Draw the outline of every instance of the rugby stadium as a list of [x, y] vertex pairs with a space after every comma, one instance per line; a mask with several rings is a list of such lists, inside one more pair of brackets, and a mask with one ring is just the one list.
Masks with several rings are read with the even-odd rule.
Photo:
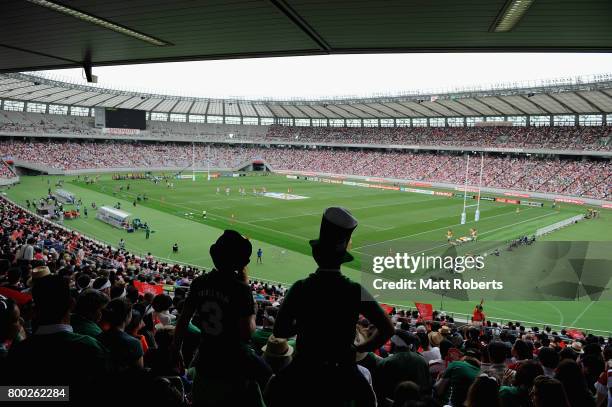
[[[124, 64], [304, 55], [418, 52], [611, 52], [610, 7], [606, 2], [480, 1], [464, 6], [472, 13], [456, 14], [458, 5], [436, 1], [417, 5], [411, 13], [402, 2], [391, 1], [383, 11], [369, 2], [168, 2], [78, 2], [32, 0], [2, 4], [0, 54], [0, 215], [2, 235], [0, 281], [1, 401], [39, 400], [47, 387], [49, 400], [96, 404], [90, 393], [102, 382], [100, 403], [122, 400], [203, 406], [381, 405], [386, 406], [605, 406], [610, 404], [612, 273], [612, 74], [578, 74], [574, 76], [432, 90], [397, 90], [387, 95], [266, 98], [189, 96], [96, 83], [94, 67]], [[49, 69], [82, 67], [85, 80], [74, 80]], [[299, 385], [315, 371], [322, 374], [312, 385], [315, 396]], [[229, 15], [241, 17], [220, 28], [218, 42], [206, 40]], [[559, 36], [559, 22], [566, 21], [575, 35]], [[33, 39], [42, 18], [48, 35]], [[212, 350], [227, 345], [227, 362]], [[401, 28], [398, 12], [414, 23]], [[130, 380], [132, 389], [109, 390]], [[151, 13], [136, 17], [137, 3]], [[327, 341], [312, 337], [316, 325]], [[348, 320], [350, 344], [343, 344]], [[372, 24], [358, 24], [369, 15]]]

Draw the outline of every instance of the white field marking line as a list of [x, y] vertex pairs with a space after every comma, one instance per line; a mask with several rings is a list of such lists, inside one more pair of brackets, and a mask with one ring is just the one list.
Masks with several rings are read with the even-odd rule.
[[[498, 228], [483, 232], [479, 235], [484, 235], [490, 233], [520, 224], [544, 217], [552, 214], [557, 212], [550, 212], [550, 213], [527, 219], [521, 222], [509, 224]], [[409, 257], [415, 254], [428, 252], [435, 249], [442, 247], [448, 246], [448, 242], [444, 244], [441, 244], [431, 248], [422, 250], [412, 253], [408, 253]], [[373, 255], [361, 252], [357, 250], [351, 250], [354, 252], [371, 257], [373, 257]], [[383, 244], [388, 241], [386, 241], [380, 243]]]
[[[242, 196], [239, 198], [230, 198], [226, 196], [225, 199], [221, 198], [212, 199], [206, 200], [195, 200], [185, 201], [185, 203], [202, 203], [222, 201], [241, 201], [248, 197], [249, 198], [258, 198], [261, 196], [255, 196], [249, 191], [246, 196]], [[341, 197], [344, 199], [348, 199], [356, 197], [361, 197], [364, 195], [350, 195]], [[224, 190], [222, 193], [218, 194], [220, 196], [225, 196]], [[333, 196], [333, 193], [325, 194], [326, 195]], [[422, 201], [414, 201], [417, 202], [424, 202]], [[123, 191], [126, 192], [128, 191]]]
[[395, 228], [393, 227], [385, 227], [379, 226], [363, 223], [361, 223], [360, 226], [361, 226], [373, 229], [377, 231], [385, 231], [390, 230]]
[[[307, 237], [301, 236], [255, 224], [252, 222], [245, 222], [215, 214], [214, 216], [220, 218], [227, 220], [233, 221], [235, 223], [246, 224], [274, 232], [282, 234], [300, 239], [307, 239]], [[376, 244], [386, 243], [392, 241], [398, 240], [403, 238], [410, 237], [437, 230], [443, 229], [450, 226], [446, 226], [444, 227], [430, 230], [425, 232], [421, 232], [413, 235], [405, 236], [389, 240], [382, 242]], [[550, 215], [558, 212], [554, 211], [547, 214], [526, 220], [518, 223], [514, 223], [503, 227], [501, 229], [519, 224], [546, 216]], [[186, 209], [197, 210], [193, 208], [181, 205], [175, 204], [169, 204], [169, 205]], [[354, 249], [352, 251], [362, 254], [364, 253], [357, 251], [364, 247], [368, 247], [375, 244], [368, 244], [370, 245], [361, 246]], [[498, 216], [505, 215], [513, 213], [514, 212], [505, 213], [489, 217], [488, 219]], [[500, 229], [500, 228], [492, 230], [488, 232], [492, 232]], [[528, 210], [533, 209], [528, 207], [524, 212]], [[152, 199], [159, 202], [162, 201], [156, 199]], [[480, 235], [488, 233], [484, 232]], [[467, 222], [466, 224], [474, 222]], [[454, 225], [451, 226], [460, 225], [458, 224]]]
[[[389, 204], [390, 203], [365, 206], [362, 207], [348, 208], [352, 211], [381, 207], [394, 206], [415, 203], [429, 202], [431, 199], [426, 200], [422, 200], [406, 202], [400, 202]], [[293, 218], [306, 216], [321, 215], [322, 217], [323, 211], [318, 212], [304, 213], [296, 215], [277, 217], [265, 218], [261, 218], [250, 222], [255, 222], [272, 221]], [[432, 221], [438, 219], [438, 218], [431, 220]]]
[[[205, 209], [211, 211], [209, 210], [223, 209], [234, 208], [237, 206], [235, 205], [229, 205], [224, 205], [210, 207], [206, 207]], [[249, 203], [250, 206], [255, 207], [265, 207], [268, 206], [264, 203], [263, 203], [256, 201], [254, 201]]]
[[[447, 228], [455, 226], [459, 226], [462, 224], [454, 224], [445, 226], [438, 228], [432, 229], [417, 233], [409, 235], [402, 236], [381, 242], [364, 245], [355, 248], [354, 251], [360, 249], [380, 244], [398, 240], [410, 237], [418, 236], [424, 234], [439, 230], [447, 229]], [[510, 212], [507, 212], [496, 215], [490, 216], [486, 218], [487, 220], [493, 218], [501, 216], [505, 216], [510, 214], [514, 214], [514, 210]], [[466, 222], [466, 226], [468, 224], [475, 223], [475, 221]], [[523, 212], [533, 209], [531, 208], [527, 208]], [[437, 218], [430, 221], [433, 221], [441, 218]], [[552, 213], [557, 213], [556, 211]]]
[[[265, 281], [277, 284], [282, 284], [286, 286], [291, 286], [291, 283], [261, 278], [250, 274], [249, 278], [253, 280], [258, 280]], [[573, 328], [585, 331], [589, 331], [606, 333], [610, 333], [610, 331], [606, 331], [590, 328], [585, 328], [573, 326], [568, 326], [565, 328]], [[180, 264], [196, 267], [203, 267], [203, 266], [195, 264], [186, 263], [176, 260], [167, 259], [155, 256], [157, 258], [163, 260], [168, 260]], [[533, 321], [526, 321], [521, 319], [522, 322], [528, 324], [544, 324], [553, 326], [562, 327], [561, 325], [557, 325], [541, 321], [537, 322]], [[497, 309], [503, 312], [517, 315], [522, 317], [524, 315], [489, 305], [490, 308]], [[401, 309], [409, 309], [411, 306], [405, 305], [386, 303], [389, 305], [397, 307]], [[87, 236], [86, 234], [73, 228], [69, 228], [67, 229], [78, 231], [82, 236]], [[470, 315], [457, 312], [450, 312], [453, 314], [470, 316]], [[588, 308], [588, 306], [578, 318], [571, 324], [573, 325], [584, 313]], [[510, 318], [488, 317], [491, 319], [508, 319]], [[93, 240], [98, 240], [94, 238], [90, 238]], [[101, 242], [107, 244], [109, 242]], [[493, 216], [499, 216], [498, 214]]]
[[[254, 224], [250, 222], [241, 221], [216, 214], [210, 214], [209, 217], [214, 218], [214, 217], [219, 218], [235, 223], [254, 226], [254, 227], [271, 231], [277, 233], [283, 234], [289, 236], [303, 240], [308, 238], [307, 237], [296, 235], [291, 233], [285, 232], [259, 225]], [[169, 205], [180, 208], [192, 210], [196, 210], [197, 209], [176, 204], [169, 204]]]
[[[210, 217], [215, 217], [227, 220], [234, 223], [249, 225], [259, 228], [271, 231], [277, 233], [282, 234], [303, 240], [308, 238], [306, 237], [297, 235], [269, 228], [249, 222], [240, 221], [236, 219], [232, 219], [227, 217], [216, 214], [211, 214]], [[199, 210], [188, 206], [186, 206], [172, 203], [164, 202], [158, 199], [150, 198], [148, 199], [162, 203], [162, 204], [184, 209], [197, 212]]]
[[[559, 308], [552, 303], [547, 301], [545, 301], [545, 303], [555, 310], [558, 313], [559, 317], [559, 324], [560, 326], [564, 324], [564, 318], [563, 314]], [[576, 322], [575, 320], [572, 324]]]
[[[527, 219], [517, 223], [515, 223], [481, 233], [482, 235], [509, 227], [545, 217], [558, 213], [555, 211], [551, 211], [551, 212], [535, 217]], [[285, 232], [274, 230], [276, 229], [267, 228], [259, 225], [255, 225], [250, 222], [243, 222], [235, 220], [233, 221], [237, 223], [247, 224], [279, 233], [303, 239], [304, 237]], [[493, 306], [489, 306], [492, 308], [510, 314], [522, 317], [524, 315]], [[543, 321], [523, 321], [524, 323], [544, 324], [561, 327], [563, 325], [556, 325], [547, 323]], [[576, 319], [572, 324], [573, 325], [577, 320], [581, 318], [592, 304], [591, 302]], [[492, 216], [487, 218], [488, 219], [495, 217], [515, 213], [513, 212], [510, 212]], [[588, 328], [580, 328], [574, 327], [574, 328], [599, 332], [606, 332]], [[363, 254], [365, 254], [356, 250], [366, 246], [362, 246], [351, 251]], [[227, 220], [229, 218], [218, 215], [214, 215]], [[384, 243], [399, 239], [391, 239], [380, 243]], [[276, 281], [277, 283], [289, 285], [289, 283]], [[433, 231], [446, 228], [447, 227], [435, 229], [429, 231]], [[181, 207], [180, 205], [172, 204], [170, 205]], [[443, 244], [436, 247], [441, 247], [447, 244]], [[427, 249], [427, 251], [435, 249], [434, 247], [430, 249]], [[270, 282], [276, 282], [272, 280], [265, 280]], [[533, 208], [527, 208], [524, 212]], [[404, 307], [406, 306], [396, 305], [399, 307]], [[193, 209], [189, 207], [185, 207], [188, 209]], [[465, 223], [473, 223], [473, 221]], [[254, 275], [253, 278], [258, 279]], [[388, 304], [392, 306], [396, 304]], [[259, 280], [264, 280], [264, 279], [259, 278]], [[422, 232], [421, 234], [426, 232]]]
[[[307, 237], [301, 236], [255, 224], [256, 223], [250, 222], [245, 222], [219, 215], [215, 214], [210, 217], [217, 217], [223, 219], [228, 220], [235, 223], [251, 225], [252, 226], [274, 232], [300, 239], [307, 239]], [[430, 230], [425, 232], [421, 232], [413, 235], [405, 236], [389, 240], [382, 242], [376, 244], [384, 243], [422, 234], [437, 230], [443, 229], [449, 227], [447, 226], [444, 227]], [[168, 205], [185, 209], [196, 211], [196, 209], [186, 206], [176, 204], [168, 203]], [[374, 244], [371, 244], [359, 247], [352, 250], [361, 254], [358, 250], [364, 247], [368, 247]], [[514, 212], [505, 213], [489, 217], [488, 219], [498, 216], [505, 215], [513, 213]], [[549, 215], [558, 212], [554, 211], [546, 215]], [[162, 202], [158, 199], [152, 199], [155, 201]], [[466, 222], [471, 224], [473, 222]], [[526, 210], [532, 209], [531, 207]]]
[[247, 199], [247, 196], [244, 196], [240, 198], [232, 198], [226, 197], [225, 199], [221, 199], [201, 200], [195, 200], [185, 201], [185, 203], [192, 203], [196, 204], [201, 203], [218, 202], [235, 201], [243, 201]]
[[584, 309], [575, 319], [571, 324], [571, 325], [575, 325], [582, 317], [586, 312], [595, 302], [596, 301], [591, 301]]

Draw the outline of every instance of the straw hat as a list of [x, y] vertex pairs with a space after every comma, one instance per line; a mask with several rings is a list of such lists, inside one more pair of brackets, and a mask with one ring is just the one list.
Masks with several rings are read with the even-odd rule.
[[267, 344], [262, 347], [263, 352], [265, 357], [279, 358], [284, 357], [289, 357], [293, 355], [294, 350], [292, 346], [288, 344], [287, 340], [283, 338], [277, 338], [272, 334], [268, 339]]
[[31, 288], [34, 281], [47, 276], [51, 274], [50, 269], [46, 266], [38, 266], [33, 269], [30, 277], [27, 281], [27, 286]]
[[451, 334], [451, 330], [449, 326], [443, 325], [438, 331], [440, 334], [445, 335], [449, 335]]
[[571, 349], [580, 354], [584, 353], [582, 343], [577, 341], [575, 341], [570, 345]]

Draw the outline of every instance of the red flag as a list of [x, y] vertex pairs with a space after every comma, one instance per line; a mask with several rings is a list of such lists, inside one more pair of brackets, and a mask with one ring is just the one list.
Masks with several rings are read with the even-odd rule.
[[566, 332], [568, 337], [573, 339], [575, 340], [584, 339], [585, 337], [583, 333], [577, 329], [570, 329]]
[[415, 301], [415, 305], [419, 313], [422, 320], [427, 321], [431, 321], [433, 318], [433, 306], [432, 304], [420, 303], [416, 303]]
[[8, 288], [4, 287], [0, 287], [0, 295], [13, 299], [19, 306], [26, 304], [32, 300], [32, 295], [28, 293], [24, 293]]
[[391, 315], [392, 312], [394, 307], [391, 306], [383, 303], [379, 303], [380, 306], [384, 311], [387, 315]]
[[158, 285], [150, 284], [139, 281], [134, 281], [134, 285], [138, 290], [139, 294], [143, 295], [148, 292], [155, 294], [153, 295], [158, 295], [163, 293], [163, 287], [162, 285]]

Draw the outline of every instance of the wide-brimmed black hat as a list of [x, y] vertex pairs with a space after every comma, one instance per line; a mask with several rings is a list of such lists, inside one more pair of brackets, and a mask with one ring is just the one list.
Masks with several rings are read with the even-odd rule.
[[210, 254], [214, 264], [217, 269], [224, 270], [231, 269], [231, 271], [239, 271], [250, 262], [250, 257], [252, 253], [252, 246], [250, 241], [235, 230], [225, 230], [224, 232], [210, 248]]
[[358, 221], [353, 216], [347, 209], [339, 207], [330, 207], [325, 210], [322, 219], [320, 229], [319, 238], [309, 242], [312, 248], [315, 259], [319, 258], [331, 260], [341, 258], [341, 263], [349, 262], [353, 260], [353, 256], [348, 253], [347, 249], [352, 233], [358, 225]]

